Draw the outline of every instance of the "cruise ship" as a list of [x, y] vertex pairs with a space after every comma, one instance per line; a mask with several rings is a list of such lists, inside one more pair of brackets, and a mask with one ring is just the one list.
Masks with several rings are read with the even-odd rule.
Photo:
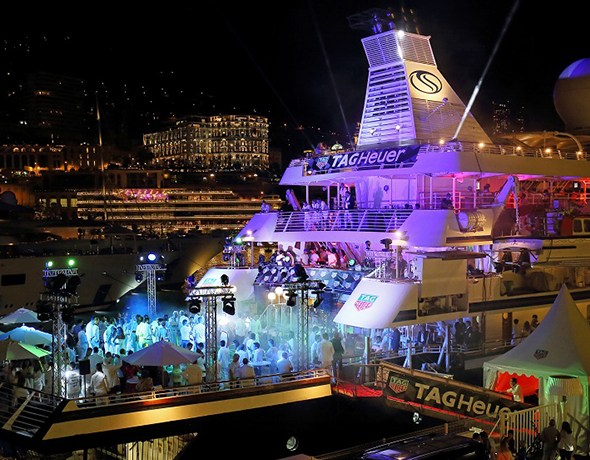
[[[139, 287], [144, 280], [136, 277], [136, 266], [151, 253], [157, 254], [159, 260], [163, 261], [167, 269], [158, 285], [180, 285], [187, 276], [206, 266], [209, 260], [222, 250], [222, 238], [210, 235], [171, 236], [167, 238], [150, 238], [138, 236], [128, 228], [96, 225], [87, 225], [67, 226], [62, 222], [26, 221], [5, 221], [0, 228], [0, 314], [3, 316], [19, 308], [35, 309], [41, 292], [45, 290], [43, 275], [46, 268], [59, 269], [76, 268], [81, 278], [77, 311], [90, 311], [109, 308], [127, 293]], [[71, 232], [78, 235], [71, 238]]]
[[[514, 134], [501, 143], [493, 142], [454, 91], [438, 67], [428, 36], [396, 30], [385, 22], [378, 31], [362, 40], [369, 66], [368, 82], [356, 150], [343, 152], [319, 151], [290, 163], [279, 184], [290, 188], [292, 211], [256, 214], [238, 234], [239, 241], [247, 240], [254, 244], [273, 243], [286, 250], [290, 246], [297, 256], [314, 249], [334, 250], [349, 263], [334, 274], [330, 265], [307, 267], [310, 279], [322, 279], [332, 290], [332, 306], [336, 323], [370, 330], [444, 322], [450, 326], [460, 318], [472, 318], [480, 327], [484, 340], [511, 340], [513, 319], [519, 319], [521, 325], [535, 314], [541, 320], [563, 284], [570, 289], [585, 317], [590, 298], [590, 204], [588, 200], [589, 157], [584, 147], [589, 137], [556, 132]], [[256, 289], [269, 291], [280, 280], [292, 280], [291, 276], [269, 276], [289, 269], [267, 263], [260, 272], [245, 267], [249, 275], [225, 271], [233, 278], [250, 276]], [[370, 14], [353, 18], [359, 25], [375, 31], [374, 17]], [[328, 205], [317, 211], [305, 204], [318, 199]]]
[[[375, 33], [362, 40], [369, 63], [369, 76], [357, 150], [342, 152], [320, 151], [289, 163], [280, 184], [287, 186], [292, 211], [268, 210], [255, 214], [223, 252], [228, 265], [211, 269], [198, 281], [197, 286], [215, 288], [228, 283], [237, 288], [236, 301], [253, 304], [260, 311], [287, 312], [289, 325], [293, 327], [293, 303], [276, 301], [301, 277], [301, 267], [313, 281], [322, 282], [336, 323], [366, 331], [431, 324], [450, 324], [464, 317], [480, 323], [485, 339], [512, 337], [512, 319], [538, 315], [540, 320], [564, 283], [582, 310], [590, 297], [590, 220], [586, 188], [590, 165], [580, 137], [557, 133], [523, 136], [506, 145], [493, 142], [466, 108], [437, 67], [428, 36], [395, 30], [389, 18], [375, 24], [373, 12], [356, 17]], [[110, 397], [107, 406], [97, 398], [72, 399], [32, 395], [18, 407], [10, 407], [12, 385], [0, 385], [0, 438], [13, 447], [47, 454], [76, 451], [80, 457], [94, 451], [122, 458], [136, 458], [139, 449], [153, 458], [182, 458], [183, 449], [192, 455], [229, 456], [252, 450], [257, 458], [280, 458], [313, 451], [319, 453], [349, 442], [370, 425], [373, 437], [381, 437], [384, 428], [391, 430], [391, 416], [382, 419], [379, 409], [384, 405], [381, 393], [363, 406], [355, 384], [350, 387], [355, 400], [337, 400], [333, 397], [332, 377], [326, 369], [297, 369], [290, 375], [262, 376], [255, 384], [237, 388], [219, 382]], [[263, 261], [255, 257], [255, 249], [269, 244], [303, 259], [322, 248], [336, 251], [340, 265], [295, 265], [289, 256]], [[247, 426], [253, 433], [241, 442], [228, 443], [228, 427]], [[349, 403], [370, 411], [370, 416], [346, 410]], [[470, 398], [467, 404], [461, 394], [461, 403], [486, 409], [486, 403]], [[390, 390], [405, 391], [409, 382], [402, 379]], [[440, 386], [453, 383], [446, 378], [430, 376]], [[317, 199], [328, 205], [311, 209], [306, 205]], [[408, 377], [416, 372], [406, 368]]]
[[190, 232], [196, 230], [207, 233], [217, 230], [228, 231], [238, 231], [260, 209], [263, 200], [274, 208], [279, 208], [282, 200], [276, 195], [252, 198], [244, 198], [229, 190], [198, 190], [179, 188], [113, 188], [106, 190], [105, 197], [100, 190], [77, 191], [77, 213], [81, 219], [91, 219], [104, 214], [106, 209], [107, 219], [117, 225], [132, 226], [140, 231], [150, 231], [162, 234]]

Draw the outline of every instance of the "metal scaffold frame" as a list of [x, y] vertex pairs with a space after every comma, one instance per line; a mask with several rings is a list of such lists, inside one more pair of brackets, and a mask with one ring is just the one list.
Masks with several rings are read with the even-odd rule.
[[136, 264], [136, 271], [145, 275], [147, 287], [148, 314], [150, 318], [157, 318], [157, 291], [156, 287], [157, 277], [157, 272], [166, 272], [166, 265], [158, 263], [151, 263], [146, 264]]
[[310, 307], [309, 303], [310, 299], [310, 291], [314, 291], [323, 293], [325, 286], [321, 281], [315, 280], [305, 280], [307, 281], [288, 283], [283, 284], [283, 289], [287, 292], [298, 292], [299, 298], [297, 338], [296, 345], [298, 349], [296, 350], [298, 358], [297, 361], [297, 370], [308, 370], [310, 365], [309, 326]]
[[206, 377], [206, 381], [215, 381], [217, 376], [217, 357], [218, 341], [217, 318], [217, 298], [234, 299], [235, 287], [230, 285], [223, 286], [201, 287], [195, 287], [190, 290], [185, 300], [188, 301], [193, 301], [202, 299], [205, 305], [205, 347], [204, 351], [205, 357]]
[[[79, 297], [74, 293], [69, 293], [62, 289], [58, 292], [46, 292], [40, 294], [40, 301], [50, 304], [50, 309], [52, 325], [52, 340], [51, 347], [53, 355], [51, 386], [51, 394], [59, 396], [65, 396], [65, 383], [64, 381], [66, 368], [69, 363], [69, 359], [63, 349], [66, 342], [67, 330], [67, 325], [63, 319], [63, 312], [70, 309], [78, 304]], [[74, 276], [78, 276], [78, 272], [76, 268], [70, 268], [66, 269], [59, 269], [43, 270], [44, 279], [52, 279], [59, 275]]]

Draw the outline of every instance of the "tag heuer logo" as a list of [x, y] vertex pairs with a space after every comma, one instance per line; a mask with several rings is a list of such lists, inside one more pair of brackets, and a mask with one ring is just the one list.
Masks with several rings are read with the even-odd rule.
[[389, 386], [391, 390], [398, 394], [406, 391], [409, 385], [409, 381], [395, 377], [391, 377], [389, 382]]
[[379, 297], [375, 295], [361, 294], [358, 299], [359, 300], [355, 301], [354, 305], [358, 311], [366, 310], [372, 306], [377, 299]]
[[328, 159], [328, 157], [320, 157], [315, 160], [315, 164], [318, 169], [323, 169], [329, 166]]
[[534, 357], [537, 359], [541, 359], [545, 358], [548, 354], [548, 352], [547, 350], [537, 349], [534, 354]]

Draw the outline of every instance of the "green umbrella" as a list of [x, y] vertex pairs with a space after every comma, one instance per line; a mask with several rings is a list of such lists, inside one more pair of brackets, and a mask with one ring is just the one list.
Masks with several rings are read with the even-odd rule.
[[11, 339], [6, 339], [1, 341], [0, 342], [0, 360], [8, 360], [6, 361], [24, 359], [36, 359], [50, 354], [50, 352], [36, 347], [32, 345], [24, 344]]

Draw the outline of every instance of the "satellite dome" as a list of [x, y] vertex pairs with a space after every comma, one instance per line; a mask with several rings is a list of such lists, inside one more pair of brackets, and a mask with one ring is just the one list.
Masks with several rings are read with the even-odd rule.
[[560, 75], [555, 85], [553, 98], [555, 107], [559, 115], [565, 123], [567, 132], [581, 134], [590, 134], [590, 58], [586, 58], [577, 61], [567, 67]]

